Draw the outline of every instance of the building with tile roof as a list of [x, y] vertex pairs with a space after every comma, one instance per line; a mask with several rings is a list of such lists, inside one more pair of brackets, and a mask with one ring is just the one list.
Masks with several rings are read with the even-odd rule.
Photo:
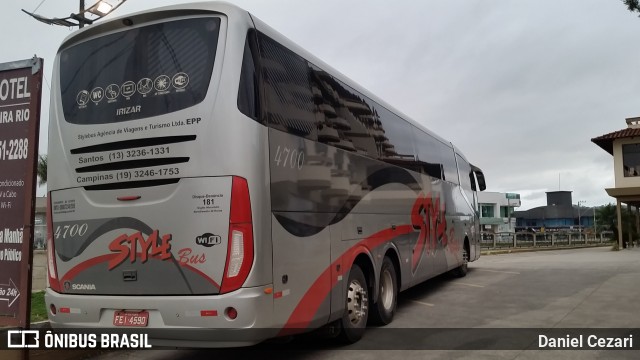
[[626, 203], [631, 213], [631, 207], [635, 207], [636, 222], [636, 227], [640, 227], [640, 223], [638, 220], [638, 206], [640, 206], [640, 117], [626, 118], [627, 128], [599, 136], [591, 139], [591, 141], [613, 156], [614, 163], [615, 187], [605, 189], [608, 194], [617, 199], [618, 233], [619, 247], [623, 248], [621, 210], [622, 203]]

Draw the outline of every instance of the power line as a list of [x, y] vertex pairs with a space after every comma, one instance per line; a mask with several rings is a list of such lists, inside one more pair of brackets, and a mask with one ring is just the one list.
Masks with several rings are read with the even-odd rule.
[[42, 0], [38, 6], [33, 10], [33, 12], [34, 14], [36, 10], [37, 12], [38, 8], [47, 0]]
[[[51, 88], [48, 80], [45, 73], [43, 71], [43, 76], [45, 80], [45, 82], [49, 90], [50, 92], [51, 90]], [[45, 1], [47, 0], [42, 0]]]

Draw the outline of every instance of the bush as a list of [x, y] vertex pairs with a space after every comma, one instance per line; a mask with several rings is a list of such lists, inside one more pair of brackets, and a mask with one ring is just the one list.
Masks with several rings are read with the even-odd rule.
[[38, 292], [33, 292], [31, 299], [31, 322], [35, 322], [40, 321], [47, 320], [47, 312], [46, 305], [44, 299], [44, 291], [40, 291]]
[[620, 249], [619, 250], [619, 245], [618, 241], [612, 241], [612, 246], [611, 251], [619, 251]]

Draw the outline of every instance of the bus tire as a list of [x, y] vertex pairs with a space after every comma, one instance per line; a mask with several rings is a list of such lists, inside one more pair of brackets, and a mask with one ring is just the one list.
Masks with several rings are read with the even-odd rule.
[[380, 273], [380, 279], [378, 293], [378, 297], [376, 303], [372, 308], [371, 315], [375, 324], [382, 325], [386, 325], [392, 322], [397, 306], [397, 301], [398, 287], [395, 267], [390, 258], [385, 256], [382, 265]]
[[468, 272], [468, 266], [469, 254], [468, 252], [466, 242], [463, 248], [463, 263], [458, 267], [452, 270], [452, 274], [456, 277], [461, 278], [466, 276]]
[[367, 281], [361, 269], [357, 264], [353, 264], [350, 270], [345, 297], [345, 311], [340, 323], [341, 330], [339, 337], [340, 342], [348, 344], [355, 343], [361, 339], [365, 331], [369, 312], [369, 305]]

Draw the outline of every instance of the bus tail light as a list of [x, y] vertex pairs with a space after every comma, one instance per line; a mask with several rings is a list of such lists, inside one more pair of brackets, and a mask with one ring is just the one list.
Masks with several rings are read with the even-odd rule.
[[49, 285], [52, 290], [58, 292], [62, 292], [59, 280], [57, 274], [57, 267], [55, 258], [54, 237], [52, 217], [51, 200], [51, 194], [50, 192], [47, 201], [47, 211], [46, 215], [47, 227], [47, 260], [48, 266], [47, 266]]
[[251, 207], [248, 184], [246, 179], [234, 176], [232, 181], [231, 202], [229, 224], [229, 234], [227, 248], [227, 258], [220, 293], [227, 293], [239, 289], [247, 279], [253, 263], [254, 253]]

